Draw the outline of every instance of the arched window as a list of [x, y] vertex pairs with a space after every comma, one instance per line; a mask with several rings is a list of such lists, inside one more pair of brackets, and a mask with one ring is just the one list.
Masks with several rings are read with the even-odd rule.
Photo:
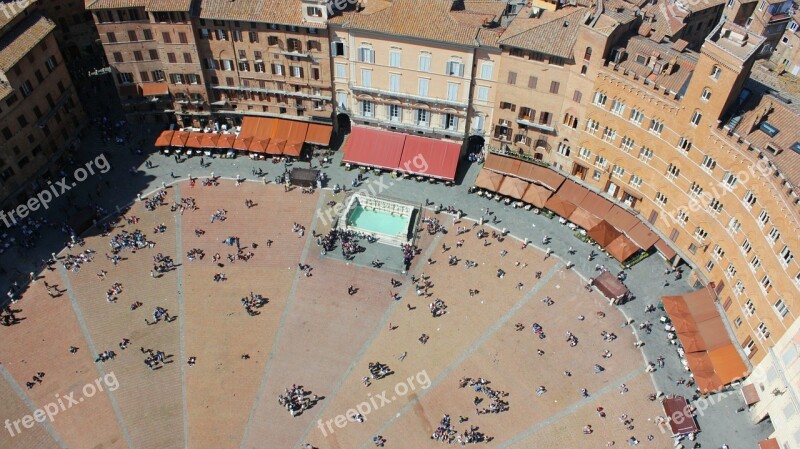
[[591, 59], [592, 53], [592, 49], [591, 47], [587, 47], [585, 51], [584, 58], [585, 61], [590, 61]]
[[588, 69], [587, 65], [583, 65], [580, 72], [581, 75], [585, 75], [586, 74]]

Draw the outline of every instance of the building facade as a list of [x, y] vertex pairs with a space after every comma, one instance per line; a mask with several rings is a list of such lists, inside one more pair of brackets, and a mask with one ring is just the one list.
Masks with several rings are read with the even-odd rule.
[[447, 0], [424, 1], [412, 0], [398, 0], [391, 2], [371, 2], [366, 8], [343, 12], [331, 19], [330, 30], [334, 85], [337, 111], [346, 121], [401, 132], [462, 142], [471, 134], [482, 140], [487, 125], [492, 119], [500, 54], [496, 41], [499, 34], [498, 23], [505, 7], [504, 3], [492, 1], [455, 3]]
[[0, 15], [0, 132], [2, 136], [0, 150], [0, 197], [4, 208], [23, 203], [58, 173], [64, 152], [73, 144], [85, 120], [85, 116], [54, 35], [55, 23], [43, 16], [36, 2], [29, 2], [7, 10], [12, 14]]
[[325, 28], [325, 7], [318, 1], [287, 1], [278, 7], [255, 10], [251, 3], [216, 0], [132, 0], [125, 2], [126, 8], [119, 8], [119, 2], [96, 0], [86, 7], [93, 11], [100, 37], [127, 113], [148, 120], [179, 123], [184, 126], [204, 127], [215, 121], [238, 124], [243, 115], [284, 116], [302, 120], [330, 122], [332, 107], [328, 37]]

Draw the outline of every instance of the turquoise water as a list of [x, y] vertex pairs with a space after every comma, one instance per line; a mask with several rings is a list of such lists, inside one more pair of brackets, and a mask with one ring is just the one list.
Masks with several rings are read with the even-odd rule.
[[376, 233], [394, 236], [398, 234], [406, 235], [408, 231], [408, 217], [400, 215], [392, 215], [386, 212], [370, 210], [365, 210], [361, 205], [357, 205], [353, 210], [350, 219], [352, 225], [365, 230]]

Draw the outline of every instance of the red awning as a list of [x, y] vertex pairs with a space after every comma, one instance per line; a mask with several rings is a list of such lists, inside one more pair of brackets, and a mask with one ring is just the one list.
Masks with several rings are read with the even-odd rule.
[[660, 253], [669, 261], [677, 255], [676, 251], [665, 241], [663, 239], [659, 239], [655, 244], [655, 246]]
[[345, 144], [343, 162], [394, 170], [399, 166], [404, 144], [407, 136], [403, 134], [361, 127], [353, 126]]
[[306, 122], [281, 120], [287, 125], [291, 124], [288, 136], [287, 143], [284, 149], [284, 154], [290, 156], [299, 157], [310, 125]]
[[405, 138], [405, 142], [398, 167], [400, 171], [443, 179], [450, 181], [454, 180], [459, 159], [461, 147], [459, 143], [448, 142], [417, 136], [410, 135]]
[[325, 125], [321, 124], [311, 123], [308, 128], [307, 134], [305, 138], [305, 141], [312, 144], [316, 144], [325, 146], [329, 146], [331, 137], [332, 129], [332, 125]]
[[141, 91], [143, 96], [156, 96], [167, 95], [169, 94], [168, 87], [168, 83], [164, 82], [165, 83], [145, 83], [140, 86]]
[[617, 205], [614, 205], [604, 219], [618, 230], [623, 233], [627, 232], [641, 221], [634, 215]]
[[503, 175], [494, 172], [483, 167], [479, 173], [476, 179], [475, 184], [476, 187], [494, 192], [498, 191], [503, 181], [504, 177]]
[[522, 199], [530, 183], [521, 179], [514, 177], [506, 176], [502, 184], [498, 193], [513, 198], [520, 200]]
[[174, 134], [171, 140], [171, 146], [181, 147], [184, 146], [190, 134], [189, 132], [185, 131], [178, 131], [174, 133]]
[[538, 208], [543, 208], [548, 200], [552, 194], [552, 192], [544, 187], [537, 184], [531, 183], [521, 200], [532, 205]]
[[749, 406], [759, 402], [760, 398], [757, 391], [755, 384], [748, 384], [743, 386], [741, 390], [745, 400], [746, 404]]
[[625, 233], [637, 246], [646, 251], [650, 249], [659, 239], [657, 235], [651, 231], [647, 225], [643, 222], [641, 222]]
[[202, 148], [202, 143], [201, 141], [202, 133], [194, 132], [190, 132], [185, 144], [186, 148]]
[[277, 119], [271, 133], [269, 146], [266, 151], [270, 154], [279, 155], [283, 155], [289, 135], [292, 121]]
[[164, 130], [155, 141], [154, 146], [159, 147], [166, 147], [171, 145], [171, 140], [175, 132], [176, 131], [170, 130]]
[[[581, 204], [584, 199], [589, 193], [588, 189], [571, 180], [566, 180], [557, 191], [557, 195], [567, 201], [577, 206]], [[563, 216], [562, 217], [566, 218], [569, 216]]]
[[203, 133], [201, 136], [201, 144], [202, 148], [216, 148], [220, 139], [220, 134], [214, 133]]
[[545, 204], [545, 207], [554, 213], [562, 217], [569, 217], [574, 211], [577, 207], [576, 205], [568, 201], [557, 194], [554, 194], [549, 198]]
[[768, 438], [770, 439], [766, 439], [759, 442], [759, 449], [781, 449], [779, 444], [777, 440], [774, 438]]
[[605, 248], [612, 256], [620, 262], [624, 262], [628, 259], [640, 249], [630, 239], [623, 234], [621, 234]]
[[688, 401], [683, 396], [677, 396], [673, 398], [666, 398], [661, 401], [671, 429], [674, 437], [698, 432], [699, 428], [692, 414]]
[[265, 153], [270, 142], [273, 128], [279, 120], [270, 118], [257, 118], [256, 128], [249, 145], [248, 151]]

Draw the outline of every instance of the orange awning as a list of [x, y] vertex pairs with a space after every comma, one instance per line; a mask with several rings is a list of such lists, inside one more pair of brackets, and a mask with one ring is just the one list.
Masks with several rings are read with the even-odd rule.
[[623, 233], [627, 232], [640, 222], [640, 220], [636, 216], [615, 204], [604, 218], [607, 221], [618, 230]]
[[759, 396], [755, 384], [748, 384], [743, 386], [742, 390], [741, 390], [746, 403], [749, 406], [754, 404], [760, 401], [760, 397]]
[[547, 201], [552, 194], [552, 192], [546, 188], [542, 186], [532, 183], [530, 183], [528, 188], [523, 196], [522, 200], [527, 203], [531, 204], [538, 208], [544, 208]]
[[648, 226], [643, 222], [640, 222], [630, 230], [626, 232], [627, 236], [642, 249], [647, 251], [659, 240], [658, 236], [650, 230]]
[[587, 231], [588, 236], [597, 242], [600, 246], [604, 248], [608, 246], [622, 234], [606, 221], [602, 220], [598, 224]]
[[244, 150], [248, 150], [255, 135], [258, 125], [256, 117], [249, 116], [245, 116], [242, 121], [241, 129], [233, 145], [233, 149]]
[[196, 132], [190, 132], [185, 144], [186, 147], [191, 148], [202, 148], [202, 143], [201, 141], [202, 137], [202, 133]]
[[174, 134], [171, 140], [171, 146], [181, 147], [184, 146], [190, 134], [189, 132], [185, 131], [178, 131], [174, 133]]
[[284, 149], [284, 154], [290, 156], [298, 157], [301, 153], [303, 145], [310, 125], [306, 122], [294, 121], [285, 121], [287, 125], [290, 125], [290, 129], [288, 134], [287, 143]]
[[602, 197], [596, 193], [590, 191], [578, 206], [583, 209], [587, 210], [588, 212], [602, 220], [603, 220], [613, 207], [613, 203]]
[[309, 124], [307, 133], [305, 139], [306, 142], [325, 146], [329, 146], [332, 132], [332, 126], [322, 124], [312, 123]]
[[475, 182], [475, 186], [479, 188], [488, 190], [493, 192], [497, 192], [501, 185], [503, 181], [504, 176], [500, 174], [484, 168], [479, 172]]
[[201, 136], [201, 144], [202, 148], [216, 148], [218, 144], [220, 138], [220, 134], [214, 133], [203, 133]]
[[518, 172], [522, 161], [518, 159], [504, 156], [493, 153], [489, 153], [484, 164], [484, 167], [500, 173], [511, 175], [516, 175]]
[[219, 134], [219, 137], [217, 141], [217, 148], [226, 149], [232, 149], [236, 138], [236, 134], [226, 134], [222, 133], [224, 134]]
[[141, 91], [143, 96], [152, 96], [169, 95], [168, 83], [164, 82], [165, 83], [145, 83], [140, 86]]
[[677, 255], [676, 251], [665, 241], [663, 239], [659, 239], [655, 244], [656, 249], [669, 261]]
[[514, 177], [506, 176], [502, 184], [498, 193], [507, 196], [517, 199], [522, 199], [523, 196], [529, 185], [529, 182]]
[[775, 438], [768, 438], [770, 439], [766, 439], [759, 442], [759, 449], [781, 449], [778, 442]]
[[600, 224], [603, 220], [582, 207], [577, 207], [573, 212], [568, 218], [568, 220], [582, 228], [588, 230], [593, 228]]
[[576, 205], [566, 200], [557, 194], [554, 194], [549, 198], [545, 204], [545, 207], [556, 214], [562, 217], [567, 217], [571, 215], [577, 207]]
[[287, 142], [292, 122], [287, 120], [278, 119], [270, 135], [270, 142], [266, 152], [270, 154], [278, 155], [282, 155]]
[[605, 248], [612, 256], [620, 262], [624, 262], [628, 259], [640, 249], [632, 241], [623, 234], [621, 234]]
[[[579, 206], [589, 193], [588, 189], [571, 180], [566, 180], [557, 191], [557, 195], [573, 204]], [[562, 215], [562, 217], [567, 218], [567, 217]]]
[[159, 147], [165, 147], [170, 146], [173, 135], [174, 135], [175, 131], [171, 130], [164, 130], [155, 141], [154, 146]]
[[270, 142], [273, 129], [280, 120], [271, 118], [256, 118], [256, 128], [249, 145], [249, 151], [265, 153]]

